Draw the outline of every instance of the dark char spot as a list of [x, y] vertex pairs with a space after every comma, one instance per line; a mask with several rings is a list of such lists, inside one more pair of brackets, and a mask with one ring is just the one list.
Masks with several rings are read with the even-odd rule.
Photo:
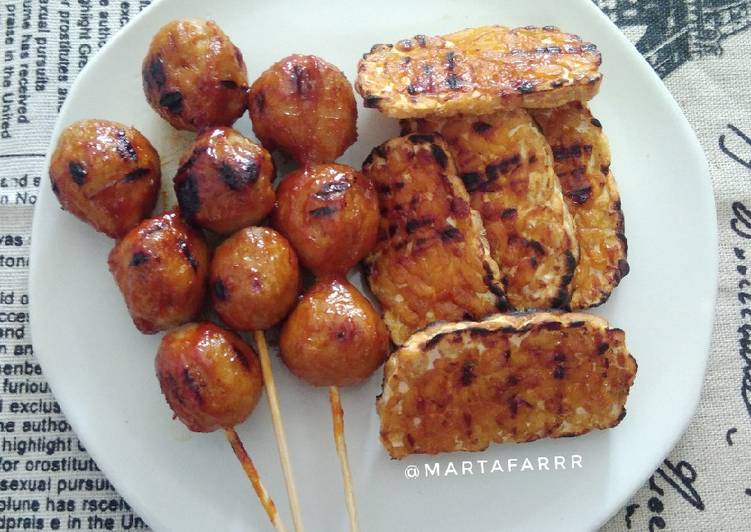
[[198, 264], [196, 259], [192, 253], [190, 247], [186, 241], [182, 239], [178, 239], [178, 246], [180, 251], [185, 257], [194, 271], [197, 271], [198, 267]]
[[461, 377], [460, 379], [463, 386], [468, 386], [474, 381], [476, 377], [474, 371], [474, 362], [467, 360], [462, 364]]
[[426, 41], [427, 37], [424, 35], [420, 34], [421, 35], [416, 35], [415, 34], [414, 39], [419, 45], [419, 46], [424, 47], [426, 46]]
[[534, 82], [529, 80], [524, 80], [526, 81], [521, 82], [518, 87], [518, 91], [522, 94], [526, 94], [531, 92], [534, 91], [535, 87], [535, 83]]
[[150, 64], [149, 62], [148, 72], [150, 76], [150, 81], [156, 84], [157, 88], [161, 88], [166, 82], [166, 78], [164, 68], [164, 62], [162, 56], [158, 55], [151, 60]]
[[265, 97], [263, 92], [261, 90], [255, 94], [253, 101], [254, 101], [254, 105], [256, 109], [259, 113], [263, 112], [265, 108]]
[[556, 365], [553, 371], [553, 377], [556, 379], [563, 379], [565, 376], [565, 370], [563, 366], [559, 365]]
[[591, 185], [586, 187], [566, 192], [566, 196], [570, 198], [572, 202], [578, 205], [582, 205], [588, 201], [592, 193], [592, 189]]
[[330, 198], [349, 189], [351, 187], [351, 183], [347, 181], [337, 181], [324, 184], [319, 190], [319, 191], [313, 194], [314, 198], [321, 200], [325, 200]]
[[607, 343], [600, 343], [598, 347], [598, 354], [601, 355], [605, 353], [609, 348], [609, 344]]
[[145, 263], [150, 259], [149, 255], [145, 252], [141, 251], [138, 251], [133, 254], [130, 262], [130, 266], [136, 267], [141, 265]]
[[383, 98], [381, 97], [369, 95], [364, 98], [364, 107], [369, 108], [377, 108], [379, 104], [379, 103]]
[[423, 90], [411, 84], [406, 87], [408, 94], [413, 95], [419, 94]]
[[204, 400], [202, 395], [200, 386], [195, 380], [190, 372], [189, 368], [185, 368], [183, 372], [183, 381], [194, 396], [198, 403], [202, 404]]
[[507, 208], [502, 211], [501, 215], [501, 219], [507, 220], [516, 217], [518, 211], [514, 208]]
[[294, 65], [291, 75], [292, 80], [295, 85], [297, 93], [302, 96], [308, 95], [312, 90], [312, 85], [310, 77], [310, 74], [306, 68], [300, 65]]
[[182, 215], [189, 221], [194, 222], [201, 205], [199, 194], [197, 179], [194, 174], [188, 174], [185, 179], [175, 185], [176, 194]]
[[169, 110], [171, 113], [178, 114], [182, 111], [183, 97], [180, 91], [173, 91], [164, 94], [160, 97], [159, 104], [163, 107]]
[[409, 235], [414, 232], [421, 227], [431, 226], [435, 220], [432, 218], [427, 217], [422, 219], [411, 219], [406, 222], [406, 230]]
[[626, 259], [620, 259], [618, 262], [618, 267], [620, 274], [621, 278], [625, 277], [629, 272], [630, 271], [630, 267]]
[[559, 322], [555, 321], [551, 321], [549, 322], [545, 322], [540, 325], [540, 329], [545, 330], [553, 331], [557, 331], [561, 329], [563, 325]]
[[223, 87], [230, 90], [237, 89], [238, 87], [237, 83], [233, 80], [222, 80], [218, 83]]
[[447, 154], [441, 147], [436, 144], [431, 144], [431, 151], [434, 158], [440, 167], [445, 170], [447, 166], [448, 160]]
[[127, 183], [128, 182], [136, 181], [144, 177], [150, 173], [149, 169], [143, 168], [137, 168], [124, 176], [123, 181]]
[[252, 160], [247, 160], [242, 163], [241, 168], [237, 168], [230, 164], [226, 163], [222, 163], [219, 173], [225, 183], [231, 190], [236, 191], [240, 190], [245, 187], [254, 183], [258, 178], [259, 172], [259, 168], [256, 162]]
[[121, 158], [125, 160], [137, 160], [137, 153], [135, 149], [128, 139], [125, 131], [119, 130], [116, 135], [116, 149]]
[[601, 121], [596, 118], [592, 118], [591, 120], [591, 124], [596, 127], [598, 128], [602, 128], [602, 126]]
[[446, 82], [447, 86], [451, 89], [457, 89], [462, 87], [462, 81], [460, 77], [454, 74], [449, 74], [446, 78]]
[[337, 212], [338, 208], [334, 206], [326, 205], [328, 206], [324, 206], [314, 209], [310, 210], [309, 213], [311, 216], [319, 218], [331, 215]]
[[221, 279], [216, 279], [212, 284], [212, 291], [215, 298], [220, 301], [226, 301], [228, 298], [228, 292], [225, 285]]
[[69, 164], [69, 169], [71, 176], [73, 180], [77, 185], [82, 186], [85, 181], [87, 176], [87, 172], [85, 167], [82, 162], [72, 161]]
[[486, 132], [491, 129], [492, 129], [492, 125], [482, 121], [477, 121], [472, 124], [472, 126], [473, 130], [477, 133], [481, 134]]
[[477, 172], [469, 172], [467, 173], [461, 174], [460, 178], [461, 178], [468, 192], [472, 192], [478, 190], [482, 183], [481, 175]]
[[246, 370], [250, 371], [250, 366], [249, 362], [243, 352], [234, 345], [232, 347], [235, 354], [235, 358]]
[[448, 226], [440, 231], [440, 236], [443, 242], [459, 241], [463, 240], [461, 232], [456, 227]]
[[433, 143], [435, 139], [433, 134], [413, 134], [408, 137], [409, 141], [414, 144], [425, 143]]

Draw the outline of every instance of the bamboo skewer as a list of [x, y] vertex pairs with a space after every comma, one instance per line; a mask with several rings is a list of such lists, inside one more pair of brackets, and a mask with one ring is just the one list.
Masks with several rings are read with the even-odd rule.
[[225, 434], [234, 452], [241, 464], [257, 495], [273, 526], [279, 532], [286, 532], [286, 529], [280, 518], [275, 505], [262, 483], [252, 460], [245, 449], [234, 428], [224, 428]]
[[283, 425], [267, 346], [263, 330], [254, 331], [254, 337], [259, 353], [265, 387], [272, 417], [272, 422], [275, 434], [285, 481], [294, 528], [296, 532], [304, 532], [298, 496], [294, 479]]
[[348, 513], [351, 532], [359, 532], [357, 511], [353, 489], [344, 433], [344, 427], [343, 410], [338, 386], [329, 386], [329, 396], [331, 407], [334, 438], [337, 454], [340, 462], [345, 492], [345, 500]]

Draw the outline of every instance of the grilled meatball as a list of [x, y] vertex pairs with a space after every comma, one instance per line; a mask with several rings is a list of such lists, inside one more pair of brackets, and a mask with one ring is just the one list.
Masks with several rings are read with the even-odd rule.
[[249, 416], [259, 400], [263, 385], [260, 364], [254, 351], [235, 334], [207, 322], [188, 324], [167, 334], [162, 340], [156, 358], [156, 370], [162, 391], [173, 412], [193, 432], [210, 432], [220, 428], [229, 428], [242, 422]]
[[159, 155], [149, 141], [136, 129], [116, 122], [104, 120], [84, 120], [71, 125], [63, 131], [52, 156], [49, 171], [53, 190], [64, 208], [80, 219], [92, 225], [97, 230], [115, 238], [121, 237], [148, 215], [154, 207], [160, 185], [161, 172]]
[[175, 192], [183, 215], [190, 221], [219, 234], [227, 234], [260, 221], [270, 212], [274, 205], [275, 195], [272, 185], [275, 173], [273, 160], [267, 151], [231, 128], [222, 127], [207, 130], [197, 137], [182, 156], [179, 169], [174, 179]]
[[201, 307], [205, 293], [205, 285], [209, 261], [209, 252], [203, 236], [182, 221], [177, 211], [169, 211], [157, 217], [146, 220], [132, 230], [114, 246], [109, 256], [109, 267], [124, 297], [129, 311], [137, 328], [145, 334], [151, 334], [183, 324], [194, 318]]
[[217, 313], [231, 328], [243, 331], [267, 329], [282, 320], [294, 305], [300, 286], [300, 275], [297, 256], [287, 240], [277, 232], [263, 227], [249, 227], [239, 231], [223, 242], [216, 250], [210, 268], [210, 286], [212, 303]]
[[225, 33], [213, 21], [191, 20], [174, 20], [162, 27], [154, 37], [143, 63], [142, 72], [144, 93], [151, 107], [175, 128], [196, 131], [209, 126], [231, 126], [246, 110], [247, 73], [242, 54]]
[[334, 162], [357, 138], [356, 127], [357, 111], [352, 86], [343, 73], [336, 67], [313, 55], [291, 55], [274, 64], [253, 83], [248, 94], [248, 106], [255, 134], [269, 150], [280, 148], [299, 162]]
[[358, 292], [345, 278], [320, 281], [310, 289], [289, 317], [283, 328], [280, 340], [280, 353], [284, 362], [294, 374], [313, 385], [324, 386], [342, 386], [358, 383], [373, 373], [386, 360], [389, 344], [387, 330], [379, 315], [367, 299]]
[[378, 233], [379, 218], [378, 199], [372, 182], [359, 172], [350, 167], [336, 164], [310, 165], [288, 175], [279, 187], [277, 203], [273, 217], [275, 226], [288, 238], [298, 253], [302, 264], [318, 275], [331, 274], [344, 274], [368, 254], [375, 245]]

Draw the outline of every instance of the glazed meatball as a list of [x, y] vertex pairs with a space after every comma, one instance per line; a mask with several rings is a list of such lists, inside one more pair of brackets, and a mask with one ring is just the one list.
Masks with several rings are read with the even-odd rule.
[[295, 375], [311, 384], [321, 386], [343, 386], [357, 383], [367, 378], [385, 361], [389, 348], [388, 334], [382, 319], [367, 299], [345, 280], [334, 279], [317, 282], [308, 292], [290, 315], [283, 327], [280, 340], [280, 354], [284, 362]]
[[100, 231], [113, 238], [121, 237], [151, 213], [156, 202], [161, 176], [159, 155], [149, 141], [136, 129], [116, 122], [104, 120], [85, 120], [71, 124], [62, 132], [52, 156], [49, 171], [52, 188], [63, 208]]
[[156, 358], [156, 370], [162, 391], [173, 412], [192, 432], [210, 432], [220, 428], [230, 428], [244, 421], [250, 414], [259, 400], [263, 386], [261, 368], [255, 352], [235, 334], [225, 330], [210, 322], [188, 324], [165, 335], [160, 345]]
[[299, 255], [301, 263], [317, 275], [334, 274], [344, 274], [370, 252], [375, 245], [378, 233], [379, 215], [377, 194], [371, 181], [359, 172], [350, 167], [336, 164], [310, 165], [288, 175], [279, 187], [277, 203], [273, 216], [275, 227], [288, 238]]
[[208, 247], [202, 235], [184, 223], [177, 211], [170, 211], [157, 217], [146, 220], [132, 230], [114, 246], [109, 256], [109, 267], [122, 293], [135, 325], [143, 333], [150, 334], [186, 323], [195, 317], [201, 308], [204, 296], [209, 259]]
[[297, 256], [287, 240], [277, 232], [263, 227], [249, 227], [239, 231], [223, 242], [216, 250], [210, 268], [210, 286], [212, 303], [217, 313], [231, 328], [242, 331], [263, 330], [275, 325], [287, 315], [295, 303], [301, 283]]
[[293, 55], [283, 59], [272, 66], [253, 83], [248, 94], [248, 105], [255, 134], [269, 150], [280, 148], [301, 163], [312, 162], [333, 162], [357, 139], [356, 128], [357, 111], [352, 86], [339, 69], [313, 55]]
[[180, 161], [181, 165], [174, 179], [175, 190], [182, 214], [191, 222], [220, 234], [228, 234], [247, 226], [255, 224], [267, 216], [274, 206], [275, 194], [272, 185], [275, 175], [274, 162], [267, 151], [232, 129], [223, 127], [207, 130], [196, 138], [183, 155]]
[[231, 126], [246, 110], [247, 73], [242, 54], [225, 33], [212, 21], [190, 20], [176, 20], [164, 25], [153, 38], [142, 68], [143, 86], [146, 98], [155, 111], [177, 129], [197, 131], [210, 126]]

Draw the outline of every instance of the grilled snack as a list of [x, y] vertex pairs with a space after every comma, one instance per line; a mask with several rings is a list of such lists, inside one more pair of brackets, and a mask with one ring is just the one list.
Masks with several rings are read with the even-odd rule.
[[220, 234], [229, 234], [241, 228], [258, 223], [270, 213], [274, 206], [275, 194], [272, 185], [275, 175], [274, 162], [267, 151], [231, 128], [223, 127], [208, 129], [197, 137], [181, 157], [179, 170], [174, 178], [175, 191], [182, 213], [190, 222]]
[[570, 298], [569, 286], [577, 261], [578, 251], [572, 219], [562, 197], [560, 184], [553, 170], [553, 158], [547, 142], [527, 112], [521, 110], [503, 111], [479, 117], [458, 116], [445, 119], [417, 119], [402, 122], [402, 132], [439, 132], [445, 139], [454, 158], [458, 172], [470, 195], [472, 207], [480, 213], [486, 230], [493, 259], [498, 263], [508, 302], [518, 309], [551, 308], [564, 306]]
[[136, 327], [145, 334], [151, 334], [183, 324], [194, 318], [201, 308], [204, 296], [209, 259], [208, 247], [202, 235], [182, 221], [177, 211], [170, 211], [157, 217], [146, 220], [132, 230], [115, 245], [109, 256], [109, 267], [122, 293]]
[[242, 54], [214, 21], [190, 20], [176, 20], [164, 25], [153, 38], [142, 68], [143, 88], [146, 97], [152, 108], [175, 128], [196, 131], [212, 126], [231, 126], [246, 110], [247, 73]]
[[262, 227], [250, 227], [238, 231], [217, 247], [211, 263], [209, 277], [212, 303], [218, 315], [233, 329], [241, 331], [264, 330], [276, 324], [286, 316], [295, 304], [301, 283], [297, 256], [285, 238], [275, 231]]
[[156, 370], [162, 391], [173, 412], [192, 432], [209, 432], [222, 428], [229, 428], [242, 422], [249, 416], [259, 400], [263, 386], [260, 364], [254, 351], [236, 335], [211, 323], [205, 322], [190, 324], [170, 332], [162, 340], [156, 358]]
[[529, 27], [511, 29], [503, 26], [486, 26], [437, 37], [417, 36], [399, 41], [394, 45], [375, 45], [358, 64], [358, 75], [355, 87], [363, 98], [365, 106], [377, 108], [388, 116], [399, 118], [418, 118], [428, 116], [448, 116], [462, 113], [470, 115], [489, 114], [497, 110], [524, 107], [554, 107], [576, 100], [589, 100], [597, 93], [602, 76], [598, 70], [602, 57], [594, 44], [582, 41], [578, 36], [564, 33], [553, 27]]
[[436, 320], [478, 319], [508, 307], [503, 291], [497, 264], [492, 258], [479, 214], [470, 208], [468, 195], [457, 175], [453, 160], [445, 143], [439, 135], [415, 135], [393, 138], [373, 150], [364, 164], [363, 171], [374, 183], [379, 196], [381, 215], [378, 243], [365, 262], [370, 287], [384, 308], [384, 319], [395, 344], [400, 345], [415, 331]]
[[566, 203], [573, 217], [580, 249], [580, 257], [572, 282], [572, 295], [569, 306], [572, 310], [585, 309], [604, 303], [621, 280], [629, 271], [624, 221], [617, 184], [610, 170], [611, 159], [608, 142], [602, 130], [602, 123], [593, 117], [587, 105], [576, 102], [556, 109], [532, 111], [532, 115], [542, 128], [544, 134], [552, 148], [556, 173], [560, 181]]
[[273, 217], [275, 227], [288, 238], [297, 252], [303, 265], [317, 275], [344, 274], [372, 250], [376, 242], [379, 222], [378, 199], [372, 182], [359, 172], [348, 166], [335, 164], [309, 165], [286, 176], [279, 187], [277, 203]]
[[381, 421], [381, 441], [392, 458], [402, 458], [410, 454], [484, 450], [490, 443], [527, 442], [542, 438], [576, 436], [593, 430], [614, 427], [625, 417], [625, 403], [638, 366], [626, 349], [624, 331], [610, 328], [605, 320], [591, 315], [538, 313], [525, 315], [497, 315], [485, 321], [435, 325], [415, 335], [388, 359], [385, 368], [384, 389], [376, 404]]
[[356, 126], [357, 112], [352, 85], [338, 68], [315, 56], [309, 55], [291, 55], [274, 64], [253, 83], [248, 94], [248, 106], [255, 134], [269, 150], [280, 149], [286, 152], [299, 162], [333, 162], [357, 139]]
[[360, 294], [345, 278], [319, 281], [308, 291], [286, 321], [281, 334], [279, 345], [282, 359], [289, 369], [301, 379], [318, 386], [344, 386], [358, 383], [371, 375], [384, 361], [388, 353], [389, 343], [387, 330], [379, 315], [367, 299]]
[[63, 208], [101, 232], [113, 238], [120, 238], [152, 212], [157, 198], [161, 176], [159, 155], [148, 140], [136, 129], [116, 122], [104, 120], [84, 120], [70, 125], [62, 132], [51, 158], [49, 173], [53, 190]]

